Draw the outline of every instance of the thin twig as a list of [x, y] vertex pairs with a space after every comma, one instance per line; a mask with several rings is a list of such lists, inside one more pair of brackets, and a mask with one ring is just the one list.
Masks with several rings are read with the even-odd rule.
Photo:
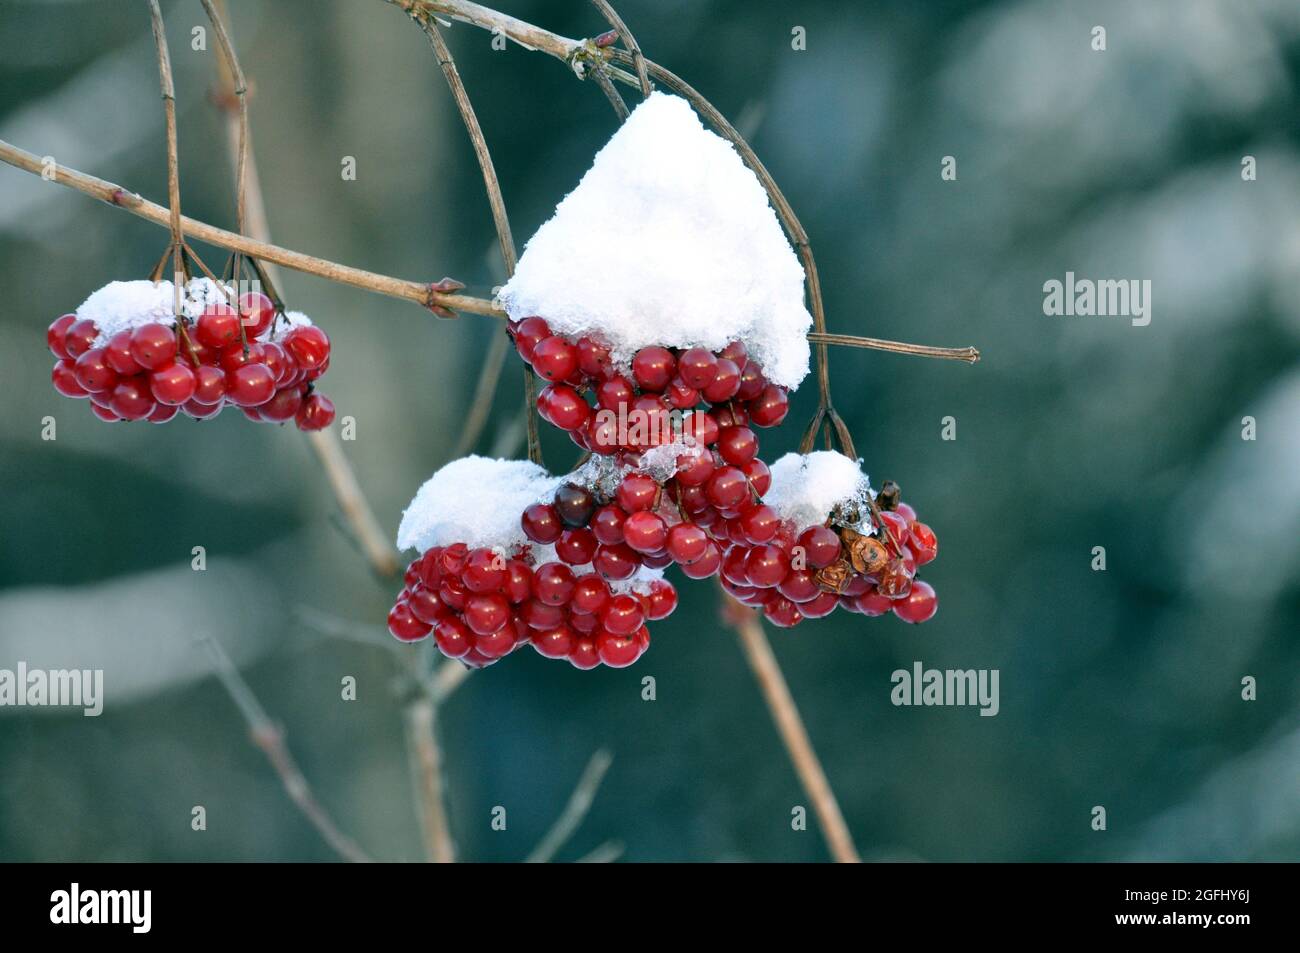
[[152, 32], [155, 42], [161, 94], [164, 106], [166, 134], [169, 209], [168, 222], [172, 240], [174, 310], [178, 326], [182, 325], [182, 299], [185, 283], [182, 244], [178, 149], [174, 83], [170, 58], [161, 11], [157, 0], [149, 0]]
[[250, 153], [247, 100], [247, 85], [230, 36], [225, 26], [222, 13], [214, 4], [214, 0], [200, 0], [213, 27], [223, 54], [222, 78], [225, 86], [223, 93], [236, 98], [238, 134], [236, 149], [237, 230], [247, 235], [247, 196], [248, 162]]
[[626, 120], [630, 114], [627, 105], [609, 77], [609, 71], [601, 64], [596, 64], [590, 69], [590, 73], [616, 113], [620, 122]]
[[613, 8], [607, 0], [592, 0], [593, 5], [597, 8], [616, 32], [633, 59], [643, 99], [649, 96], [652, 88], [647, 73], [645, 59], [635, 38], [620, 16]]
[[625, 848], [622, 842], [615, 840], [611, 840], [599, 845], [586, 855], [580, 858], [576, 863], [611, 863], [617, 860], [623, 853]]
[[525, 860], [529, 863], [549, 863], [568, 841], [587, 815], [602, 781], [612, 762], [612, 756], [607, 749], [599, 749], [593, 755], [583, 772], [564, 809], [545, 835]]
[[[460, 284], [449, 279], [433, 284], [424, 284], [377, 274], [315, 257], [234, 233], [182, 216], [181, 225], [185, 234], [215, 246], [242, 252], [252, 257], [349, 286], [415, 303], [426, 308], [437, 307], [499, 319], [507, 319], [507, 314], [490, 300], [437, 289]], [[55, 169], [53, 181], [167, 228], [169, 215], [167, 210], [117, 185], [59, 164]], [[928, 349], [912, 350], [921, 346], [839, 334], [826, 336], [825, 343], [938, 357], [950, 355], [927, 353]], [[37, 176], [42, 176], [45, 167], [40, 157], [0, 140], [0, 161]], [[250, 162], [250, 220], [257, 222], [251, 207], [254, 194], [255, 169]], [[960, 359], [973, 362], [967, 354], [978, 356], [978, 350], [967, 348]]]
[[455, 851], [445, 806], [441, 752], [436, 735], [436, 705], [430, 697], [419, 696], [408, 704], [405, 711], [408, 746], [414, 786], [427, 859], [436, 863], [451, 863], [455, 861]]
[[507, 357], [512, 348], [509, 336], [502, 330], [497, 330], [493, 335], [488, 351], [484, 357], [468, 413], [463, 422], [460, 436], [452, 454], [453, 458], [459, 458], [473, 451], [490, 416], [493, 398]]
[[332, 849], [349, 862], [370, 863], [370, 857], [349, 837], [340, 831], [325, 808], [320, 804], [285, 743], [283, 731], [271, 719], [218, 641], [209, 635], [201, 633], [197, 638], [208, 650], [213, 660], [215, 673], [246, 721], [253, 741], [263, 752], [278, 776], [289, 797]]
[[779, 665], [772, 651], [757, 613], [732, 602], [722, 593], [724, 618], [737, 632], [743, 649], [799, 779], [812, 804], [832, 857], [838, 862], [860, 862], [860, 858], [827, 777], [812, 744]]

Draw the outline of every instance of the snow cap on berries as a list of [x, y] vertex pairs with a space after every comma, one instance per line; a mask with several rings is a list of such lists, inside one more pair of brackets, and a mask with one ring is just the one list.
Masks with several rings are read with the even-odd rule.
[[528, 243], [513, 277], [499, 295], [512, 320], [539, 314], [555, 333], [571, 337], [590, 334], [609, 347], [615, 364], [625, 364], [643, 346], [722, 348], [735, 339], [743, 342], [770, 382], [794, 389], [808, 373], [811, 318], [804, 304], [804, 273], [756, 176], [727, 141], [705, 129], [686, 100], [656, 91], [637, 107], [595, 158], [593, 166]]
[[[174, 285], [169, 281], [132, 280], [111, 282], [93, 293], [76, 309], [77, 318], [92, 320], [100, 331], [100, 342], [123, 330], [133, 330], [151, 322], [173, 327], [175, 323]], [[207, 307], [228, 301], [219, 284], [206, 277], [190, 279], [183, 289], [181, 301], [183, 314], [195, 321]]]
[[868, 477], [860, 468], [860, 462], [835, 451], [816, 451], [808, 454], [788, 453], [770, 466], [771, 484], [763, 502], [772, 507], [783, 520], [790, 520], [800, 529], [824, 523], [834, 509], [844, 503], [865, 505], [871, 493]]
[[511, 547], [529, 543], [520, 525], [520, 516], [527, 507], [543, 499], [549, 499], [562, 480], [551, 476], [544, 468], [529, 461], [494, 459], [472, 455], [446, 464], [422, 485], [404, 513], [398, 530], [397, 547], [402, 550], [414, 548], [422, 552], [432, 547], [464, 542], [471, 547]]

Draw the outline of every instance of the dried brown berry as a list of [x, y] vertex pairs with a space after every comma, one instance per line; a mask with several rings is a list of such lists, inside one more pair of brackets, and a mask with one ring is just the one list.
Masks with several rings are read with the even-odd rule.
[[844, 592], [850, 580], [852, 573], [852, 568], [846, 559], [842, 558], [817, 571], [814, 575], [814, 580], [823, 591], [832, 592], [838, 594]]

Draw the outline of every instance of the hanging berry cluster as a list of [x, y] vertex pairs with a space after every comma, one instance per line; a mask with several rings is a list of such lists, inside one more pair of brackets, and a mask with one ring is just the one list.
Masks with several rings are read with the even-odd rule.
[[55, 390], [69, 398], [88, 399], [93, 415], [106, 422], [146, 420], [163, 424], [181, 413], [195, 419], [209, 419], [232, 405], [254, 422], [281, 423], [293, 420], [299, 429], [309, 431], [325, 429], [335, 417], [334, 403], [315, 390], [317, 381], [329, 368], [330, 344], [327, 335], [302, 314], [286, 312], [264, 293], [252, 291], [234, 298], [227, 287], [205, 277], [188, 281], [181, 297], [197, 314], [173, 314], [158, 305], [171, 299], [173, 284], [159, 281], [115, 282], [91, 296], [78, 312], [62, 315], [48, 327], [47, 342], [57, 361], [51, 374]]

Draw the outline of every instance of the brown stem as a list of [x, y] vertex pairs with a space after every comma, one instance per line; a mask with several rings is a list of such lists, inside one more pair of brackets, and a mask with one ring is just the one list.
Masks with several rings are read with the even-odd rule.
[[724, 617], [734, 628], [801, 783], [811, 802], [831, 854], [837, 862], [858, 863], [860, 858], [827, 777], [812, 744], [779, 665], [772, 651], [756, 612], [739, 606], [722, 593]]
[[526, 863], [549, 863], [570, 839], [588, 814], [601, 783], [612, 762], [612, 756], [608, 750], [600, 749], [595, 752], [585, 768], [564, 809], [548, 831], [526, 859]]
[[652, 88], [647, 72], [645, 59], [635, 38], [622, 19], [607, 0], [592, 0], [593, 5], [597, 8], [614, 29], [632, 57], [643, 99], [649, 96]]
[[451, 863], [455, 861], [455, 850], [449, 826], [444, 799], [441, 751], [436, 736], [436, 706], [430, 698], [421, 695], [408, 704], [405, 713], [408, 745], [411, 753], [411, 764], [427, 860], [437, 863]]
[[173, 273], [174, 313], [179, 320], [182, 313], [183, 282], [182, 278], [183, 256], [181, 250], [182, 240], [178, 150], [174, 84], [170, 58], [161, 11], [157, 0], [149, 0], [152, 32], [155, 41], [161, 94], [164, 106], [166, 134], [169, 209], [168, 220], [173, 246]]
[[221, 12], [212, 0], [201, 0], [202, 5], [213, 27], [223, 54], [222, 65], [222, 79], [227, 93], [236, 97], [238, 122], [237, 163], [236, 178], [237, 228], [240, 233], [247, 233], [247, 171], [249, 152], [247, 85]]

